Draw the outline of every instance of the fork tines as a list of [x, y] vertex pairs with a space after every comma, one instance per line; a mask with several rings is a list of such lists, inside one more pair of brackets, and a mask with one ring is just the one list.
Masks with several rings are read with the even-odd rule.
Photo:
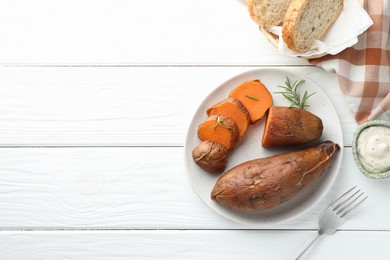
[[365, 193], [359, 189], [358, 190], [356, 186], [346, 192], [337, 199], [331, 206], [332, 207], [334, 212], [342, 218], [344, 217], [359, 206], [362, 202], [368, 198], [368, 196], [364, 196], [362, 199], [362, 197]]

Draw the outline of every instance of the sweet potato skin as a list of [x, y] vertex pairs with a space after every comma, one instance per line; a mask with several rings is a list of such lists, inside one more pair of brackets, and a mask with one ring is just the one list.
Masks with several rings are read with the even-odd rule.
[[227, 159], [229, 152], [223, 145], [213, 141], [205, 141], [198, 145], [192, 152], [192, 156], [196, 164], [201, 168], [206, 171], [210, 173], [219, 173], [224, 171], [227, 163]]
[[323, 129], [323, 124], [321, 119], [315, 115], [303, 109], [295, 108], [272, 106], [269, 110], [263, 135], [262, 142], [262, 146], [266, 147], [273, 146], [292, 146], [301, 145], [318, 139], [321, 137]]
[[320, 144], [304, 149], [297, 151], [284, 153], [266, 158], [257, 159], [242, 163], [228, 171], [219, 178], [211, 193], [211, 198], [222, 205], [237, 211], [258, 211], [274, 207], [293, 198], [316, 181], [326, 170], [330, 164], [335, 154], [341, 148], [331, 141], [327, 141]]

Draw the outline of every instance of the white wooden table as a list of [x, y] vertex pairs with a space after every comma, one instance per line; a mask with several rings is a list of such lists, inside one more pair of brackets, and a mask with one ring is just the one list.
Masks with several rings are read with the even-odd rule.
[[[15, 0], [0, 3], [0, 238], [0, 259], [288, 259], [292, 259], [316, 232], [317, 218], [326, 205], [348, 188], [358, 184], [370, 197], [354, 216], [333, 235], [320, 240], [312, 250], [309, 259], [389, 259], [390, 221], [389, 182], [371, 180], [361, 175], [354, 162], [351, 149], [352, 135], [357, 126], [344, 101], [335, 76], [296, 58], [286, 57], [276, 51], [259, 32], [240, 0], [165, 0], [138, 1], [132, 0], [37, 1]], [[316, 82], [332, 100], [342, 123], [345, 146], [341, 171], [330, 193], [308, 212], [287, 222], [270, 225], [263, 229], [256, 229], [226, 220], [209, 209], [194, 192], [185, 173], [183, 149], [187, 127], [198, 105], [214, 88], [229, 78], [245, 71], [261, 67], [289, 68], [304, 74]]]

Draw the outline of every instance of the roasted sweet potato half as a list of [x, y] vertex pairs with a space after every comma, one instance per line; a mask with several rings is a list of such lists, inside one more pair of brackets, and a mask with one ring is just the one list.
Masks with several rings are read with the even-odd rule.
[[211, 193], [211, 198], [222, 205], [237, 211], [258, 211], [274, 207], [293, 198], [320, 178], [322, 174], [326, 173], [328, 167], [331, 163], [334, 156], [341, 147], [330, 141], [328, 141], [311, 147], [297, 151], [284, 153], [266, 158], [257, 159], [245, 162], [235, 167], [228, 171], [219, 178]]
[[210, 173], [219, 173], [224, 171], [227, 163], [227, 159], [229, 152], [223, 145], [213, 141], [204, 141], [193, 150], [192, 156], [196, 164], [201, 168], [206, 171]]
[[298, 108], [294, 108], [273, 106], [269, 109], [262, 140], [262, 146], [266, 147], [271, 146], [292, 146], [304, 144], [318, 139], [321, 137], [323, 129], [323, 124], [321, 119], [317, 116], [305, 110]]

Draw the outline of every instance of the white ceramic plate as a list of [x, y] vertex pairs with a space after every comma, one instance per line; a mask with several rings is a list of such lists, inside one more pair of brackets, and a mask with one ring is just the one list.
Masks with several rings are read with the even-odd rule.
[[[234, 77], [225, 82], [208, 95], [200, 105], [193, 118], [188, 129], [185, 146], [185, 161], [188, 177], [194, 190], [205, 204], [224, 217], [237, 222], [247, 224], [260, 224], [280, 222], [302, 214], [319, 201], [328, 191], [334, 182], [340, 169], [343, 149], [343, 139], [340, 121], [334, 107], [329, 99], [316, 83], [305, 76], [291, 70], [281, 69], [265, 68], [249, 71]], [[336, 156], [329, 170], [313, 185], [293, 199], [274, 208], [254, 213], [241, 213], [222, 206], [211, 200], [210, 193], [220, 175], [209, 174], [198, 167], [192, 158], [192, 150], [201, 143], [197, 136], [197, 128], [207, 117], [206, 112], [208, 108], [228, 97], [231, 90], [246, 81], [260, 79], [274, 97], [274, 106], [289, 106], [289, 102], [281, 95], [274, 93], [281, 90], [276, 86], [284, 84], [286, 75], [292, 81], [304, 79], [305, 83], [299, 88], [303, 93], [306, 89], [309, 93], [316, 92], [308, 101], [310, 106], [307, 110], [322, 118], [324, 128], [322, 136], [318, 142], [330, 140], [340, 145], [341, 149]], [[250, 126], [247, 133], [229, 156], [227, 170], [238, 164], [252, 159], [266, 157], [290, 150], [294, 150], [299, 148], [262, 148], [261, 143], [265, 119]]]

